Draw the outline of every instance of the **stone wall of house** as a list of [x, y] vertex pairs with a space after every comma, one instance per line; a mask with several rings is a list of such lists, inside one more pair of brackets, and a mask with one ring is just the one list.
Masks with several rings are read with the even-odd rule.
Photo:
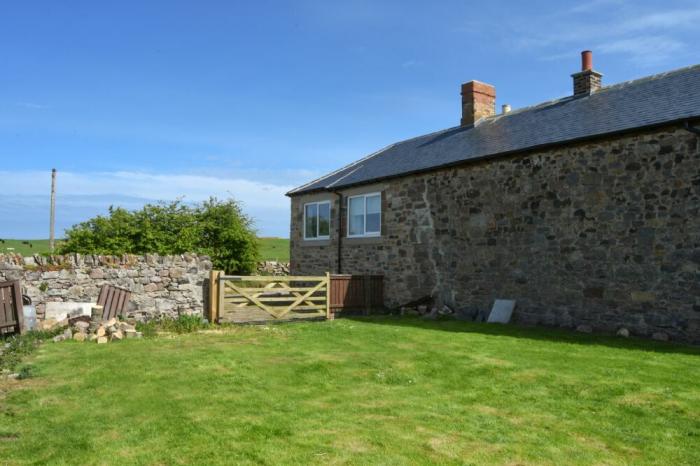
[[[342, 238], [342, 273], [384, 273], [386, 305], [393, 307], [428, 295], [466, 313], [489, 310], [495, 298], [517, 299], [515, 322], [563, 327], [590, 326], [596, 331], [613, 332], [624, 326], [634, 335], [648, 336], [661, 331], [674, 339], [700, 343], [700, 150], [698, 137], [676, 126], [653, 131], [473, 163], [454, 168], [405, 177], [347, 191], [342, 195], [382, 191], [382, 238], [356, 240]], [[345, 209], [338, 222], [338, 195], [331, 193], [320, 193], [292, 198], [291, 274], [318, 274], [329, 270], [337, 273], [339, 228], [344, 231]], [[332, 200], [331, 240], [303, 241], [303, 204], [311, 200]]]
[[46, 303], [51, 301], [66, 302], [96, 302], [102, 284], [110, 284], [128, 289], [132, 292], [129, 315], [138, 318], [149, 318], [161, 316], [175, 317], [180, 314], [203, 314], [205, 280], [209, 275], [212, 265], [208, 257], [191, 254], [174, 256], [161, 256], [155, 255], [135, 256], [129, 255], [121, 256], [71, 255], [47, 257], [36, 256], [24, 258], [17, 255], [0, 255], [0, 281], [20, 279], [24, 294], [28, 295], [36, 306], [38, 317], [43, 318]]

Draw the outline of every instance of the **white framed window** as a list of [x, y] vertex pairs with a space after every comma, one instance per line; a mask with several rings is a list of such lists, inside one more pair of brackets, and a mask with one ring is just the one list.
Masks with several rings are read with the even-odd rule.
[[376, 237], [381, 235], [381, 193], [366, 194], [348, 197], [347, 212], [347, 222], [348, 226], [347, 235], [349, 238], [356, 237]]
[[330, 239], [330, 201], [311, 202], [304, 204], [304, 239], [309, 240], [313, 240]]

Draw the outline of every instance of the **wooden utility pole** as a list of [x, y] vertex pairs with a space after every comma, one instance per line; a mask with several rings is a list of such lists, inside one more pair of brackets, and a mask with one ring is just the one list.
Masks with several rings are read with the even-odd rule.
[[50, 253], [54, 254], [55, 242], [55, 199], [56, 177], [56, 171], [55, 167], [52, 171], [51, 189], [50, 210], [50, 228], [49, 245]]

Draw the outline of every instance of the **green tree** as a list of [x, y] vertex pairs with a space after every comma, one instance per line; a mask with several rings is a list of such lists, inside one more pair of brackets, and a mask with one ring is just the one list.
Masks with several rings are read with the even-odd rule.
[[232, 199], [222, 201], [214, 198], [200, 204], [188, 205], [180, 200], [168, 203], [148, 204], [139, 210], [131, 211], [118, 207], [110, 207], [107, 216], [98, 216], [74, 226], [66, 231], [66, 237], [59, 249], [59, 253], [104, 254], [118, 255], [127, 253], [134, 254], [157, 253], [163, 255], [179, 254], [190, 252], [209, 255], [215, 267], [230, 273], [247, 273], [253, 270], [258, 259], [258, 244], [252, 219], [244, 213], [237, 202]]

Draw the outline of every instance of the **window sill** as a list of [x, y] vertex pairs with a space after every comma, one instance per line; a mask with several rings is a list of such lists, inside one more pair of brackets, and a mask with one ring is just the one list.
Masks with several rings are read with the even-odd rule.
[[332, 243], [330, 239], [302, 239], [301, 244], [302, 247], [317, 247], [328, 246]]
[[380, 244], [383, 240], [383, 236], [363, 236], [361, 237], [349, 237], [343, 238], [343, 244], [347, 244], [349, 246], [353, 245], [376, 244]]

